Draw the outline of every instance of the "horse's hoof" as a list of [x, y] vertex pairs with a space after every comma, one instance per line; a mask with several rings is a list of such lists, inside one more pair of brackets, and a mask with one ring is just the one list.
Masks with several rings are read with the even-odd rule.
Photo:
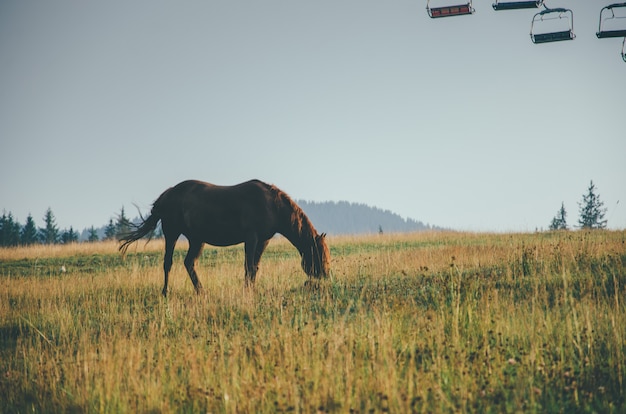
[[319, 289], [320, 285], [319, 280], [308, 280], [304, 282], [304, 287], [308, 289]]

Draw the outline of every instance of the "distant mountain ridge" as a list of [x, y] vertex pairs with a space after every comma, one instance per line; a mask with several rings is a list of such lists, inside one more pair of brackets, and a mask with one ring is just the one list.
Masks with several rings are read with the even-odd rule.
[[362, 234], [369, 234], [383, 232], [394, 233], [423, 231], [441, 229], [410, 218], [403, 218], [399, 215], [388, 210], [384, 210], [359, 203], [351, 203], [346, 201], [332, 202], [334, 201], [318, 202], [299, 200], [295, 202], [302, 208], [319, 232], [324, 232], [335, 235]]

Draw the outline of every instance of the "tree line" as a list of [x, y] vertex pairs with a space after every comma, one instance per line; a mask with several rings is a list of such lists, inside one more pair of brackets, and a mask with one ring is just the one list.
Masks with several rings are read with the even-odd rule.
[[[0, 247], [8, 247], [22, 245], [45, 244], [67, 244], [79, 241], [80, 235], [71, 225], [69, 229], [60, 230], [56, 224], [56, 220], [51, 208], [47, 208], [43, 218], [44, 223], [43, 227], [37, 227], [31, 213], [29, 214], [24, 225], [20, 224], [11, 213], [4, 212], [0, 218]], [[95, 242], [101, 240], [111, 240], [116, 239], [119, 235], [129, 231], [132, 225], [131, 221], [126, 214], [123, 206], [120, 212], [115, 219], [110, 219], [109, 223], [103, 229], [97, 229], [92, 226], [86, 230], [87, 234], [86, 241], [91, 242]]]

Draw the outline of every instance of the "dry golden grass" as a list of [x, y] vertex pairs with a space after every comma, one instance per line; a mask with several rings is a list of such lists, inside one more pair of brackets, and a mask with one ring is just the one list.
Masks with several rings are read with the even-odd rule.
[[24, 259], [46, 258], [55, 257], [64, 257], [79, 254], [101, 254], [112, 253], [116, 248], [117, 242], [113, 241], [105, 241], [94, 243], [73, 243], [68, 245], [56, 244], [46, 245], [48, 244], [38, 244], [30, 246], [25, 246], [0, 248], [0, 260], [4, 261]]
[[[205, 293], [196, 297], [178, 254], [170, 280], [171, 293], [167, 300], [160, 297], [162, 243], [139, 244], [122, 262], [113, 243], [0, 250], [0, 399], [5, 402], [0, 411], [193, 412], [518, 412], [625, 411], [626, 327], [625, 288], [626, 232], [568, 232], [544, 234], [492, 234], [436, 233], [330, 238], [333, 274], [329, 280], [307, 285], [295, 250], [282, 238], [273, 241], [264, 257], [255, 289], [243, 289], [243, 248], [215, 249], [207, 246], [198, 266]], [[54, 271], [62, 263], [68, 268], [65, 273]]]

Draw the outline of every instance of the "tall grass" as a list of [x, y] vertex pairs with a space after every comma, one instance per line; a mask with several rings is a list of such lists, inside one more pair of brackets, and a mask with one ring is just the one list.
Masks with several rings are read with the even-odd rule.
[[626, 232], [599, 231], [539, 234], [496, 234], [438, 233], [330, 238], [333, 274], [329, 280], [307, 285], [295, 250], [283, 240], [273, 241], [262, 261], [255, 289], [244, 289], [242, 248], [205, 249], [198, 266], [205, 293], [196, 297], [179, 257], [170, 278], [171, 293], [167, 300], [160, 297], [162, 244], [140, 245], [122, 261], [113, 244], [79, 245], [54, 250], [0, 249], [0, 410], [4, 412], [336, 412], [621, 412], [625, 411], [626, 291]]

